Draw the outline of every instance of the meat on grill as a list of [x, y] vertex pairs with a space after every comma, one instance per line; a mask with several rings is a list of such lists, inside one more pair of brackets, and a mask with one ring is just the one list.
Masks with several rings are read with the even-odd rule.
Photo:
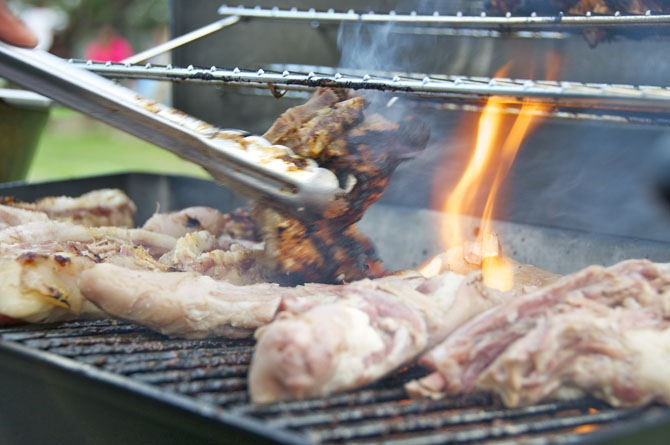
[[41, 212], [23, 209], [6, 205], [0, 205], [0, 230], [10, 227], [32, 222], [45, 222], [49, 220], [49, 218], [46, 214]]
[[447, 394], [464, 394], [480, 388], [497, 392], [507, 406], [531, 404], [549, 397], [568, 397], [589, 393], [616, 406], [640, 405], [654, 401], [670, 404], [670, 386], [667, 380], [669, 369], [666, 359], [670, 351], [670, 265], [652, 263], [645, 260], [630, 260], [608, 268], [592, 266], [565, 277], [553, 284], [488, 311], [462, 326], [425, 356], [422, 363], [436, 370], [431, 375], [406, 385], [407, 392], [416, 397], [441, 397]]
[[168, 268], [155, 260], [141, 247], [134, 247], [126, 243], [107, 239], [86, 243], [75, 241], [50, 242], [39, 245], [13, 244], [1, 244], [0, 253], [0, 312], [6, 319], [27, 322], [50, 322], [81, 318], [99, 318], [105, 316], [100, 310], [83, 297], [79, 289], [78, 278], [83, 271], [99, 262], [108, 262], [120, 265], [126, 268], [156, 270], [167, 270]]
[[242, 240], [259, 241], [257, 224], [251, 218], [247, 210], [241, 209], [225, 214], [215, 209], [208, 207], [199, 206], [190, 207], [177, 211], [165, 213], [156, 213], [146, 221], [142, 228], [151, 231], [165, 234], [179, 238], [191, 232], [206, 231], [217, 237], [225, 235], [233, 239]]
[[247, 337], [257, 328], [271, 321], [274, 317], [281, 302], [282, 291], [278, 285], [268, 283], [246, 286], [239, 286], [191, 272], [162, 272], [138, 271], [110, 264], [97, 264], [82, 273], [79, 282], [84, 295], [108, 314], [141, 324], [164, 334], [195, 338], [207, 336]]
[[152, 232], [142, 229], [131, 229], [119, 227], [89, 227], [81, 225], [58, 221], [46, 220], [48, 221], [37, 221], [10, 227], [0, 230], [0, 244], [44, 245], [53, 242], [70, 242], [91, 243], [103, 239], [108, 239], [133, 246], [136, 245], [144, 247], [151, 255], [156, 257], [165, 254], [175, 247], [176, 239], [171, 236]]
[[78, 197], [58, 196], [44, 198], [31, 203], [16, 201], [9, 197], [0, 197], [0, 203], [11, 206], [46, 214], [50, 219], [75, 223], [93, 227], [104, 226], [132, 227], [136, 208], [135, 204], [119, 189], [100, 189], [82, 195]]
[[354, 226], [368, 207], [379, 199], [385, 190], [391, 175], [399, 163], [420, 151], [427, 145], [429, 128], [414, 119], [396, 120], [365, 109], [369, 104], [363, 96], [352, 96], [348, 91], [325, 89], [319, 89], [307, 103], [287, 110], [263, 136], [272, 143], [286, 145], [299, 155], [316, 159], [320, 166], [334, 172], [347, 192], [346, 198], [335, 202], [326, 212], [323, 219], [315, 222], [306, 222], [270, 209], [261, 203], [255, 206], [255, 215], [266, 243], [265, 269], [269, 279], [287, 284], [293, 284], [316, 281], [333, 283], [383, 275], [384, 269], [372, 245]]
[[273, 322], [257, 331], [258, 339], [249, 374], [249, 389], [253, 401], [259, 403], [323, 396], [371, 383], [412, 360], [439, 342], [449, 333], [471, 317], [511, 296], [486, 289], [478, 274], [464, 276], [448, 272], [428, 280], [414, 275], [360, 281], [338, 287], [340, 296], [337, 300], [301, 308], [297, 311], [280, 313]]
[[223, 280], [233, 284], [242, 285], [263, 282], [263, 274], [262, 261], [264, 254], [264, 246], [263, 242], [257, 242], [240, 239], [233, 239], [225, 235], [218, 238], [207, 231], [189, 232], [177, 240], [174, 249], [160, 257], [159, 261], [175, 270], [197, 272], [211, 277], [217, 280]]

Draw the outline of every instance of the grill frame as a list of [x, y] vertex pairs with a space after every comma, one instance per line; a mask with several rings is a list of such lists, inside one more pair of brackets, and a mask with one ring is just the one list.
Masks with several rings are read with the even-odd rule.
[[[468, 443], [485, 441], [517, 442], [519, 433], [531, 443], [611, 443], [615, 440], [662, 440], [670, 429], [670, 408], [650, 407], [628, 410], [608, 409], [603, 403], [591, 399], [565, 404], [551, 402], [510, 411], [480, 395], [443, 401], [407, 403], [400, 383], [425, 371], [416, 367], [370, 387], [323, 399], [258, 406], [249, 405], [240, 378], [248, 361], [251, 348], [249, 340], [188, 340], [170, 339], [124, 322], [70, 322], [53, 326], [27, 326], [0, 329], [0, 408], [5, 415], [0, 420], [0, 440], [10, 418], [22, 442], [55, 441], [66, 443], [109, 443], [186, 443], [263, 443], [300, 444], [323, 438], [326, 443], [339, 443], [358, 433], [357, 444], [396, 438], [402, 430], [418, 425], [420, 432], [389, 443], [443, 443], [452, 439]], [[146, 174], [124, 174], [30, 185], [0, 184], [0, 194], [12, 194], [21, 199], [56, 193], [79, 193], [98, 187], [122, 187], [138, 202], [140, 222], [159, 200], [163, 209], [184, 206], [184, 202], [195, 205], [236, 206], [233, 195], [214, 183], [198, 179]], [[587, 251], [602, 249], [617, 242], [620, 249], [632, 249], [638, 243], [618, 238], [595, 239], [595, 235], [552, 233], [543, 227], [538, 233], [558, 240], [565, 250], [552, 252], [560, 256], [591, 237]], [[554, 435], [555, 428], [609, 420], [616, 423], [587, 435]], [[562, 411], [597, 407], [601, 412], [567, 417], [568, 425], [552, 409], [558, 405]], [[532, 244], [543, 240], [531, 232], [507, 229], [502, 239], [510, 239], [512, 233]], [[661, 250], [662, 242], [637, 246], [655, 259], [670, 254]], [[527, 413], [544, 415], [533, 424], [490, 418], [498, 412], [507, 419], [523, 418]], [[375, 218], [386, 217], [372, 208], [367, 225], [375, 227]], [[521, 256], [528, 255], [520, 240], [511, 240]], [[529, 438], [526, 433], [547, 428], [548, 434]], [[430, 224], [430, 215], [419, 212], [422, 223]], [[576, 263], [594, 261], [586, 257], [576, 259]], [[464, 419], [467, 425], [453, 425]]]

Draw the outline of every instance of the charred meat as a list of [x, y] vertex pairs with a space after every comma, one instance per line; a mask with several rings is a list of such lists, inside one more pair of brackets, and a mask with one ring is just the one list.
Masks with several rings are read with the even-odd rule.
[[266, 270], [269, 279], [287, 284], [297, 284], [311, 281], [340, 282], [383, 276], [384, 269], [371, 244], [354, 226], [368, 207], [382, 196], [392, 173], [399, 164], [425, 148], [429, 137], [429, 130], [425, 125], [411, 118], [398, 121], [377, 112], [365, 110], [368, 104], [363, 96], [352, 96], [347, 92], [320, 88], [307, 103], [286, 111], [264, 135], [271, 143], [286, 145], [298, 154], [316, 159], [320, 166], [334, 171], [347, 193], [346, 199], [332, 206], [320, 221], [306, 222], [267, 208], [262, 202], [255, 205], [255, 214], [266, 242]]

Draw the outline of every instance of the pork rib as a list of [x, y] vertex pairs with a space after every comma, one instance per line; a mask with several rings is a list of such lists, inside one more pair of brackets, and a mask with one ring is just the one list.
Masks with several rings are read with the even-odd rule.
[[463, 394], [479, 388], [497, 392], [508, 406], [538, 402], [545, 397], [560, 396], [580, 390], [586, 391], [615, 405], [635, 405], [654, 400], [670, 403], [670, 389], [667, 383], [655, 386], [649, 383], [662, 380], [668, 366], [655, 367], [650, 364], [654, 355], [666, 356], [670, 348], [670, 265], [652, 263], [645, 260], [629, 260], [610, 267], [592, 266], [563, 278], [551, 285], [483, 313], [457, 330], [424, 357], [421, 362], [437, 371], [424, 378], [408, 384], [405, 389], [413, 396], [438, 398], [448, 394]]

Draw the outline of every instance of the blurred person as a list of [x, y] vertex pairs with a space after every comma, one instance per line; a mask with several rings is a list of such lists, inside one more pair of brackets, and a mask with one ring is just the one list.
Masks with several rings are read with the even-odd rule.
[[33, 6], [27, 8], [20, 13], [20, 17], [30, 30], [34, 32], [38, 39], [38, 43], [35, 48], [47, 51], [51, 50], [55, 33], [64, 30], [67, 26], [69, 22], [68, 15], [62, 10], [56, 7], [46, 6], [43, 2], [39, 2]]
[[4, 0], [0, 0], [0, 41], [2, 41], [14, 45], [23, 47], [32, 48], [38, 44], [38, 36], [28, 28], [9, 8]]
[[98, 32], [98, 36], [87, 45], [85, 49], [85, 59], [90, 60], [106, 62], [106, 61], [119, 62], [133, 55], [133, 51], [131, 46], [127, 40], [118, 34], [115, 28], [112, 25], [106, 24], [101, 26]]

